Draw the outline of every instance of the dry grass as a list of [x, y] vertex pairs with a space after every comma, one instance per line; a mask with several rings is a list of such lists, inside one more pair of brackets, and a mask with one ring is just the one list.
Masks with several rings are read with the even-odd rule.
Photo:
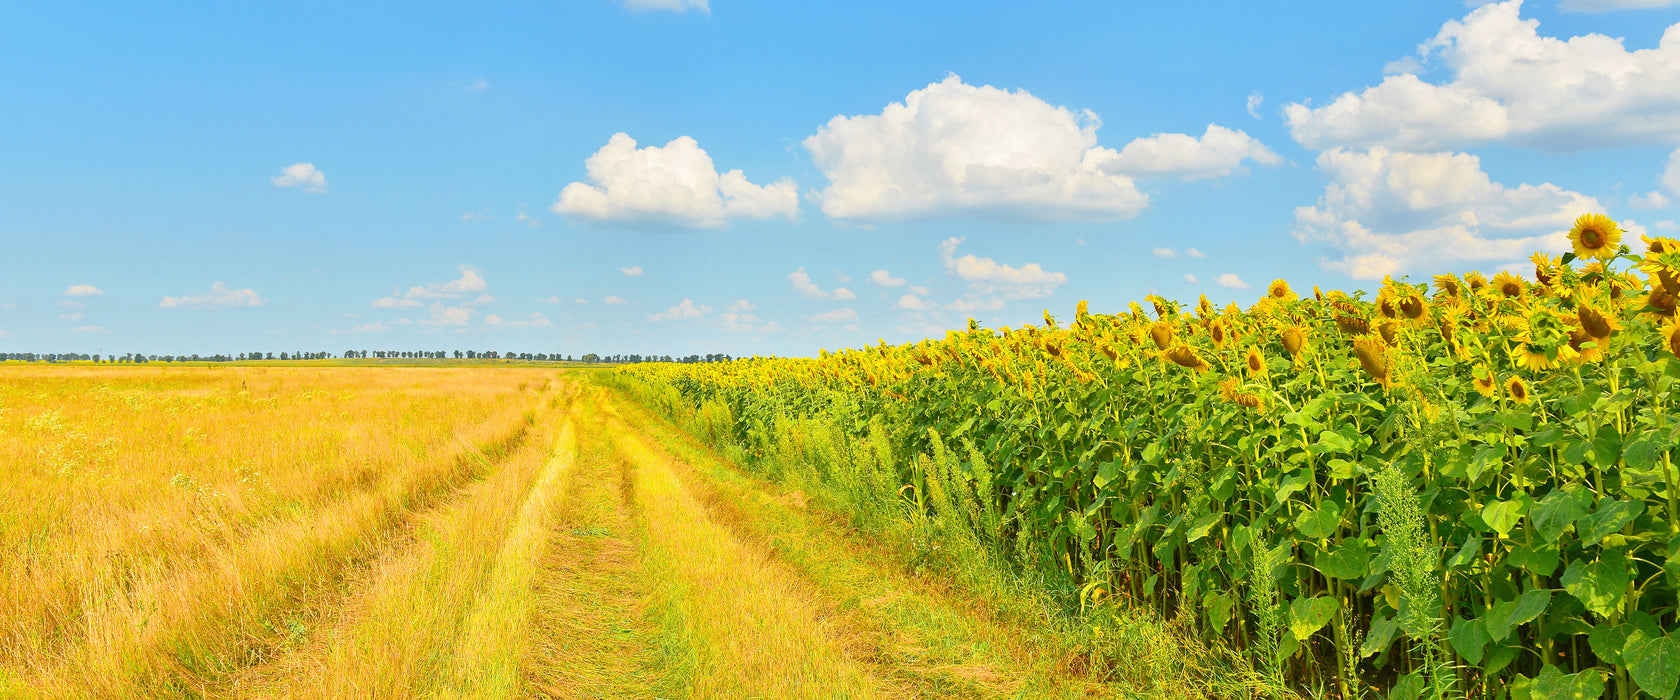
[[48, 696], [141, 696], [194, 694], [244, 667], [261, 663], [298, 635], [311, 603], [336, 588], [356, 563], [370, 558], [381, 535], [403, 525], [409, 514], [437, 503], [524, 443], [554, 373], [536, 370], [177, 368], [74, 368], [24, 366], [0, 368], [0, 607], [0, 675]]

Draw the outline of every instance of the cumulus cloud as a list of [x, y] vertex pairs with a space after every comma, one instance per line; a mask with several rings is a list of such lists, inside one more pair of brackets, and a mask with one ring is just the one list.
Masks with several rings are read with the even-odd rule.
[[858, 320], [858, 315], [854, 309], [847, 307], [820, 313], [808, 317], [813, 323], [828, 324], [850, 323]]
[[1264, 97], [1258, 90], [1249, 95], [1246, 101], [1246, 107], [1247, 111], [1254, 119], [1258, 120], [1262, 118], [1258, 108], [1263, 104]]
[[1152, 253], [1155, 257], [1162, 258], [1173, 258], [1178, 256], [1178, 252], [1172, 248], [1161, 248], [1152, 248]]
[[753, 303], [746, 299], [740, 299], [733, 302], [726, 307], [727, 312], [739, 313], [750, 312], [756, 310], [757, 306]]
[[300, 188], [306, 192], [318, 194], [326, 193], [328, 186], [324, 173], [316, 168], [312, 163], [300, 162], [282, 168], [282, 174], [271, 178], [271, 183], [276, 186], [284, 188]]
[[251, 289], [231, 289], [222, 282], [218, 281], [212, 284], [210, 292], [204, 295], [173, 297], [166, 296], [159, 302], [159, 308], [172, 309], [176, 308], [191, 309], [214, 309], [261, 306], [266, 302]]
[[875, 285], [887, 288], [892, 288], [902, 286], [907, 283], [905, 279], [892, 277], [887, 270], [875, 270], [870, 273], [869, 280]]
[[961, 313], [970, 313], [978, 311], [996, 311], [1004, 308], [1005, 302], [1000, 297], [980, 297], [976, 295], [967, 295], [962, 298], [946, 304], [944, 308], [950, 311]]
[[1206, 256], [1202, 252], [1195, 248], [1189, 248], [1185, 251], [1187, 256], [1193, 258], [1203, 258]]
[[843, 287], [836, 288], [831, 291], [822, 291], [814, 282], [801, 266], [787, 277], [792, 285], [802, 296], [807, 298], [842, 301], [855, 299], [855, 294], [848, 289]]
[[1493, 182], [1481, 168], [1477, 156], [1461, 153], [1412, 154], [1376, 148], [1366, 151], [1335, 149], [1320, 154], [1317, 165], [1332, 179], [1315, 206], [1296, 209], [1294, 234], [1300, 241], [1322, 243], [1340, 253], [1340, 258], [1321, 260], [1323, 266], [1363, 280], [1425, 267], [1432, 269], [1478, 262], [1508, 262], [1523, 258], [1535, 250], [1560, 251], [1567, 247], [1564, 233], [1579, 214], [1605, 211], [1595, 199], [1551, 184], [1508, 186]]
[[1668, 232], [1680, 231], [1680, 225], [1671, 220], [1658, 220], [1653, 226], [1656, 230]]
[[680, 13], [685, 13], [692, 9], [709, 14], [709, 0], [622, 0], [624, 6], [628, 9], [635, 11], [670, 11]]
[[781, 328], [779, 324], [775, 322], [764, 323], [759, 317], [750, 313], [758, 307], [747, 299], [739, 299], [727, 306], [724, 312], [719, 315], [721, 323], [721, 330], [726, 333], [737, 334], [766, 334], [780, 332]]
[[1192, 274], [1186, 273], [1183, 277], [1184, 281], [1188, 283], [1194, 284], [1198, 282], [1197, 278]]
[[916, 311], [926, 311], [936, 309], [938, 304], [929, 300], [924, 300], [913, 294], [905, 294], [894, 304], [895, 308]]
[[[557, 295], [551, 295], [550, 297], [544, 298], [539, 300], [539, 303], [548, 304], [554, 304], [556, 305], [564, 303]], [[581, 302], [584, 300], [578, 300]]]
[[620, 268], [621, 273], [625, 276], [632, 277], [638, 277], [643, 275], [643, 269], [639, 266], [629, 266]]
[[470, 323], [477, 311], [469, 307], [463, 306], [448, 306], [441, 302], [435, 302], [428, 308], [429, 318], [420, 321], [420, 324], [438, 326], [464, 326]]
[[1663, 193], [1659, 191], [1652, 191], [1644, 195], [1635, 194], [1629, 197], [1629, 203], [1633, 208], [1646, 210], [1665, 209], [1672, 206], [1676, 203]]
[[1250, 160], [1266, 165], [1274, 165], [1282, 162], [1278, 155], [1244, 132], [1210, 124], [1201, 138], [1179, 133], [1161, 133], [1133, 140], [1117, 153], [1108, 149], [1100, 149], [1102, 153], [1091, 157], [1092, 161], [1100, 163], [1104, 171], [1140, 178], [1155, 177], [1177, 177], [1185, 179], [1197, 179], [1226, 176], [1238, 171], [1244, 161]]
[[656, 322], [696, 320], [708, 314], [714, 309], [705, 305], [696, 305], [691, 299], [685, 298], [678, 304], [663, 312], [652, 314], [647, 317], [649, 321]]
[[72, 313], [60, 315], [58, 319], [73, 322], [83, 320], [84, 316], [81, 312], [72, 312]]
[[1217, 283], [1221, 286], [1227, 288], [1241, 290], [1249, 289], [1249, 285], [1239, 278], [1239, 276], [1233, 273], [1226, 273], [1220, 275], [1217, 279]]
[[64, 296], [77, 297], [83, 297], [100, 296], [105, 293], [92, 285], [84, 284], [76, 284], [67, 288], [63, 293]]
[[97, 325], [87, 325], [73, 328], [70, 331], [74, 333], [91, 334], [101, 334], [105, 333], [105, 329]]
[[710, 156], [689, 136], [678, 137], [662, 147], [654, 146], [637, 149], [637, 142], [625, 133], [616, 133], [607, 144], [585, 161], [590, 183], [574, 182], [567, 185], [551, 208], [555, 212], [578, 220], [599, 223], [649, 224], [701, 228], [721, 228], [732, 218], [766, 219], [778, 216], [795, 219], [798, 211], [797, 186], [788, 178], [763, 187], [749, 182], [740, 169], [718, 174]]
[[996, 295], [1008, 300], [1034, 299], [1049, 296], [1068, 279], [1064, 273], [1046, 271], [1037, 263], [1028, 263], [1017, 268], [971, 254], [956, 257], [955, 252], [965, 239], [952, 236], [940, 244], [940, 257], [948, 272], [967, 282], [971, 291], [983, 295]]
[[538, 312], [525, 317], [517, 317], [511, 320], [503, 318], [496, 314], [491, 314], [485, 317], [482, 323], [485, 327], [499, 329], [514, 329], [545, 328], [552, 327], [551, 322]]
[[989, 86], [972, 86], [953, 75], [908, 94], [903, 102], [890, 104], [879, 114], [835, 117], [802, 143], [831, 184], [813, 194], [826, 215], [840, 220], [886, 221], [959, 214], [1026, 220], [1109, 220], [1134, 215], [1149, 204], [1129, 177], [1104, 171], [1098, 161], [1111, 157], [1114, 151], [1097, 147], [1098, 118], [1094, 113], [1053, 106], [1023, 90], [1010, 91]]
[[377, 299], [370, 304], [374, 308], [403, 310], [419, 308], [425, 305], [425, 300], [457, 299], [474, 294], [479, 295], [474, 303], [490, 303], [495, 298], [483, 293], [487, 290], [487, 283], [477, 270], [469, 266], [462, 265], [457, 267], [462, 276], [450, 281], [410, 287], [405, 293]]
[[603, 301], [604, 304], [611, 305], [622, 305], [630, 303], [626, 300], [617, 296], [608, 296]]
[[1538, 20], [1520, 18], [1521, 0], [1509, 0], [1476, 8], [1463, 19], [1446, 22], [1436, 36], [1419, 46], [1418, 54], [1424, 63], [1439, 61], [1451, 71], [1451, 80], [1438, 84], [1427, 83], [1411, 73], [1392, 76], [1356, 94], [1350, 92], [1319, 108], [1293, 103], [1284, 110], [1293, 137], [1303, 145], [1317, 149], [1378, 146], [1417, 151], [1449, 149], [1473, 143], [1499, 140], [1557, 150], [1680, 142], [1680, 48], [1680, 23], [1668, 27], [1656, 48], [1628, 51], [1620, 39], [1594, 33], [1565, 39], [1540, 35]]

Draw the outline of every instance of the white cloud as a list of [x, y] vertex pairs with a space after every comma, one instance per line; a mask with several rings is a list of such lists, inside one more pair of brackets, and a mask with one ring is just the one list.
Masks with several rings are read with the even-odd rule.
[[758, 334], [766, 334], [780, 332], [782, 327], [776, 322], [765, 323], [758, 317], [750, 313], [758, 307], [747, 299], [740, 299], [730, 304], [719, 317], [721, 321], [721, 330], [726, 333], [737, 334], [751, 333]]
[[892, 277], [887, 270], [875, 270], [870, 273], [869, 281], [874, 284], [881, 287], [890, 288], [902, 286], [906, 284], [906, 279]]
[[0, 305], [0, 310], [8, 310], [16, 308], [16, 304], [12, 302], [7, 302]]
[[1184, 274], [1183, 277], [1184, 281], [1188, 283], [1194, 284], [1198, 282], [1197, 278], [1192, 274]]
[[912, 285], [908, 287], [909, 292], [921, 296], [926, 296], [932, 293], [928, 287]]
[[1293, 138], [1311, 148], [1384, 146], [1404, 150], [1441, 150], [1494, 139], [1558, 150], [1680, 142], [1680, 59], [1680, 23], [1668, 27], [1656, 48], [1627, 51], [1621, 40], [1596, 33], [1562, 39], [1538, 34], [1539, 21], [1520, 18], [1521, 0], [1478, 6], [1462, 20], [1447, 21], [1436, 36], [1419, 46], [1418, 55], [1425, 63], [1439, 59], [1453, 73], [1450, 82], [1429, 84], [1412, 74], [1395, 75], [1357, 94], [1350, 92], [1319, 108], [1293, 103], [1284, 109]]
[[4, 330], [0, 330], [0, 339], [4, 339], [10, 337], [10, 334]]
[[467, 265], [458, 266], [461, 277], [451, 281], [410, 287], [406, 293], [378, 299], [371, 303], [371, 307], [386, 309], [414, 309], [425, 305], [421, 300], [458, 299], [470, 294], [480, 294], [474, 303], [486, 303], [494, 301], [494, 297], [484, 294], [487, 289], [487, 283], [477, 270]]
[[388, 331], [390, 327], [381, 321], [366, 324], [362, 324], [354, 326], [352, 332], [360, 333], [383, 332]]
[[58, 319], [72, 322], [79, 321], [84, 318], [83, 314], [79, 312], [72, 312], [72, 313], [60, 315]]
[[204, 295], [173, 297], [166, 296], [159, 303], [159, 308], [173, 309], [178, 308], [205, 309], [214, 309], [262, 306], [265, 302], [257, 293], [250, 289], [231, 289], [219, 280], [212, 284], [210, 292]]
[[654, 146], [638, 149], [635, 139], [619, 132], [585, 162], [591, 184], [576, 181], [567, 185], [550, 209], [575, 219], [599, 223], [658, 224], [700, 228], [722, 228], [730, 218], [768, 219], [779, 215], [793, 220], [798, 214], [797, 186], [788, 178], [763, 187], [749, 182], [740, 170], [731, 170], [719, 176], [709, 155], [691, 137], [682, 136], [661, 147]]
[[643, 275], [643, 269], [639, 266], [620, 267], [621, 272], [624, 276], [633, 277], [638, 277]]
[[487, 212], [467, 211], [461, 215], [460, 220], [466, 222], [477, 222], [489, 220], [493, 217]]
[[941, 259], [948, 272], [969, 283], [969, 287], [973, 292], [983, 295], [998, 295], [1007, 300], [1040, 298], [1053, 294], [1055, 289], [1068, 281], [1065, 273], [1045, 271], [1038, 263], [1028, 263], [1018, 268], [999, 263], [990, 258], [981, 258], [971, 254], [956, 257], [954, 252], [965, 239], [953, 237], [940, 244]]
[[479, 92], [484, 91], [490, 88], [490, 85], [487, 80], [481, 77], [476, 79], [473, 83], [468, 86], [466, 90], [473, 92]]
[[924, 311], [936, 309], [938, 304], [930, 300], [924, 300], [913, 294], [905, 294], [895, 303], [894, 308], [917, 311]]
[[904, 102], [888, 104], [879, 115], [836, 116], [802, 143], [831, 184], [813, 194], [824, 213], [833, 218], [866, 221], [897, 220], [946, 215], [975, 215], [1024, 220], [1108, 220], [1134, 215], [1149, 204], [1128, 177], [1102, 171], [1097, 161], [1114, 153], [1097, 147], [1098, 116], [1049, 104], [1021, 89], [1013, 92], [988, 86], [969, 86], [953, 75], [908, 94]]
[[491, 314], [485, 317], [482, 323], [485, 327], [505, 329], [546, 328], [552, 326], [551, 322], [539, 313], [534, 313], [527, 317], [507, 320], [496, 314]]
[[461, 306], [447, 306], [441, 302], [434, 302], [428, 310], [430, 318], [418, 322], [425, 325], [444, 326], [464, 326], [470, 323], [477, 311], [469, 307]]
[[300, 162], [282, 168], [282, 174], [271, 178], [271, 183], [276, 186], [285, 188], [298, 187], [306, 192], [319, 194], [326, 193], [328, 186], [324, 173], [310, 163]]
[[1203, 258], [1206, 256], [1202, 252], [1195, 248], [1189, 248], [1185, 251], [1187, 256], [1193, 258]]
[[526, 212], [522, 211], [516, 215], [516, 221], [526, 224], [529, 228], [535, 228], [540, 227], [541, 223], [540, 220], [530, 217]]
[[621, 305], [630, 303], [626, 300], [617, 296], [608, 296], [603, 301], [604, 304], [611, 305]]
[[1654, 190], [1644, 195], [1637, 194], [1629, 196], [1629, 203], [1632, 208], [1646, 210], [1665, 209], [1673, 206], [1675, 202], [1661, 192]]
[[491, 304], [496, 302], [496, 298], [492, 295], [488, 294], [483, 294], [473, 299], [470, 303], [475, 306], [481, 306]]
[[855, 299], [855, 294], [848, 289], [842, 287], [829, 291], [822, 291], [813, 281], [801, 266], [795, 272], [790, 274], [788, 278], [794, 289], [807, 298], [842, 301]]
[[105, 333], [105, 329], [97, 325], [88, 325], [72, 328], [70, 332], [88, 334], [101, 334]]
[[1177, 257], [1178, 253], [1175, 249], [1169, 248], [1152, 248], [1152, 253], [1155, 257], [1162, 258], [1170, 258]]
[[709, 13], [709, 0], [621, 0], [627, 9], [638, 11], [652, 11], [661, 10], [685, 13], [692, 8], [703, 13]]
[[66, 308], [86, 308], [84, 303], [68, 300], [61, 300], [57, 302], [58, 306]]
[[102, 296], [104, 292], [91, 285], [83, 284], [76, 284], [67, 288], [63, 293], [63, 296], [78, 297]]
[[587, 304], [590, 302], [585, 298], [580, 297], [573, 300], [573, 303], [580, 304]]
[[1201, 138], [1179, 133], [1158, 133], [1146, 138], [1135, 139], [1118, 152], [1102, 148], [1103, 155], [1091, 157], [1107, 172], [1136, 177], [1178, 177], [1186, 179], [1196, 179], [1226, 176], [1238, 171], [1245, 159], [1268, 165], [1274, 165], [1282, 162], [1280, 157], [1255, 139], [1244, 132], [1210, 124]]
[[811, 322], [822, 324], [833, 324], [854, 322], [858, 320], [858, 315], [853, 308], [846, 307], [816, 314], [808, 317]]
[[726, 312], [739, 313], [752, 312], [758, 307], [747, 299], [740, 299], [733, 302], [726, 307]]
[[1680, 231], [1680, 225], [1671, 220], [1658, 220], [1652, 227], [1658, 230], [1668, 232]]
[[1003, 309], [1005, 305], [1004, 300], [998, 297], [981, 298], [975, 295], [966, 295], [965, 297], [946, 304], [945, 309], [960, 313], [970, 313], [978, 311], [995, 311]]
[[1668, 156], [1666, 168], [1660, 180], [1661, 185], [1670, 193], [1680, 197], [1680, 148], [1678, 148]]
[[685, 298], [678, 304], [663, 312], [652, 314], [647, 317], [649, 321], [656, 322], [694, 320], [702, 317], [712, 312], [712, 307], [704, 305], [696, 305], [691, 299]]
[[1254, 91], [1248, 96], [1246, 102], [1246, 107], [1247, 111], [1254, 119], [1258, 120], [1262, 119], [1259, 109], [1262, 104], [1264, 99], [1263, 95], [1258, 91]]
[[1217, 278], [1217, 282], [1220, 286], [1232, 289], [1244, 290], [1249, 288], [1248, 284], [1241, 280], [1239, 276], [1233, 273], [1226, 273], [1221, 275]]
[[1318, 165], [1332, 180], [1315, 206], [1296, 208], [1294, 235], [1303, 242], [1322, 242], [1343, 255], [1320, 263], [1358, 279], [1374, 279], [1418, 268], [1449, 269], [1460, 263], [1519, 260], [1535, 250], [1560, 251], [1568, 246], [1563, 233], [1581, 213], [1604, 211], [1596, 199], [1549, 184], [1508, 187], [1491, 181], [1476, 156], [1460, 153], [1411, 154], [1376, 148], [1366, 152], [1338, 148], [1318, 155]]
[[544, 298], [539, 300], [539, 303], [548, 304], [563, 304], [562, 300], [556, 295], [551, 295], [550, 297]]
[[1557, 8], [1562, 12], [1599, 13], [1618, 10], [1667, 8], [1680, 5], [1680, 0], [1562, 0]]

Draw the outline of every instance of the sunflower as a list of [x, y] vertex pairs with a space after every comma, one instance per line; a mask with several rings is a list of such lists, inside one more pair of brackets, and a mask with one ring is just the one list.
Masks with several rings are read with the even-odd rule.
[[1602, 346], [1609, 337], [1623, 328], [1615, 312], [1606, 313], [1587, 300], [1582, 300], [1576, 307], [1576, 317], [1580, 324], [1580, 328], [1588, 334]]
[[1313, 291], [1315, 300], [1321, 302], [1324, 300], [1324, 294], [1317, 285], [1313, 285]]
[[1265, 411], [1265, 405], [1261, 396], [1251, 393], [1238, 393], [1235, 398], [1235, 403], [1242, 407], [1261, 412]]
[[1048, 309], [1045, 309], [1043, 313], [1044, 327], [1047, 329], [1054, 329], [1057, 327], [1055, 318], [1050, 313]]
[[1416, 325], [1424, 321], [1428, 308], [1427, 304], [1421, 294], [1414, 292], [1400, 297], [1398, 304], [1401, 315], [1409, 321]]
[[1437, 298], [1456, 298], [1460, 296], [1462, 291], [1462, 286], [1458, 278], [1452, 274], [1442, 274], [1434, 276], [1434, 284], [1437, 290], [1436, 294]]
[[1557, 259], [1542, 252], [1536, 252], [1531, 255], [1530, 261], [1534, 263], [1536, 280], [1543, 285], [1550, 285], [1556, 277], [1556, 268], [1559, 263]]
[[1376, 300], [1376, 305], [1381, 316], [1386, 319], [1396, 319], [1401, 315], [1397, 305], [1397, 299], [1398, 295], [1394, 288], [1389, 286], [1384, 286], [1380, 292]]
[[1649, 312], [1654, 316], [1665, 318], [1674, 318], [1676, 313], [1676, 296], [1670, 293], [1660, 285], [1653, 285], [1646, 298], [1646, 305], [1653, 310]]
[[1507, 271], [1502, 271], [1496, 275], [1492, 281], [1492, 287], [1502, 296], [1506, 298], [1517, 298], [1522, 296], [1526, 288], [1526, 282], [1519, 277]]
[[1670, 352], [1678, 358], [1680, 358], [1680, 322], [1670, 321], [1662, 330], [1664, 342]]
[[1172, 325], [1163, 321], [1157, 321], [1150, 325], [1149, 330], [1149, 334], [1152, 340], [1158, 349], [1165, 350], [1172, 345], [1174, 337], [1174, 329]]
[[1248, 347], [1245, 359], [1246, 366], [1251, 374], [1261, 374], [1265, 372], [1266, 368], [1264, 358], [1257, 347], [1251, 345]]
[[1208, 328], [1209, 334], [1216, 348], [1222, 349], [1226, 342], [1228, 335], [1224, 321], [1216, 320], [1209, 324]]
[[1491, 370], [1484, 365], [1479, 365], [1472, 373], [1472, 383], [1476, 391], [1486, 397], [1493, 398], [1498, 383]]
[[1397, 334], [1399, 330], [1399, 324], [1391, 320], [1387, 320], [1380, 322], [1377, 326], [1378, 332], [1384, 341], [1390, 346], [1397, 346]]
[[1344, 333], [1350, 335], [1363, 335], [1369, 332], [1370, 324], [1363, 311], [1351, 302], [1337, 300], [1332, 302], [1333, 318], [1339, 329]]
[[1584, 364], [1597, 362], [1605, 357], [1603, 342], [1593, 337], [1586, 331], [1579, 328], [1571, 328], [1568, 332], [1568, 346], [1576, 354], [1575, 361], [1579, 364]]
[[1520, 404], [1528, 404], [1531, 398], [1531, 394], [1525, 382], [1519, 376], [1511, 376], [1505, 383], [1506, 392], [1512, 400]]
[[1465, 273], [1464, 278], [1466, 284], [1471, 292], [1478, 292], [1488, 286], [1488, 281], [1482, 273], [1475, 271]]
[[1293, 358], [1298, 357], [1305, 348], [1307, 338], [1305, 329], [1298, 325], [1292, 325], [1283, 329], [1281, 333], [1281, 341], [1287, 353]]
[[1172, 315], [1176, 315], [1178, 310], [1176, 303], [1154, 294], [1146, 295], [1146, 300], [1150, 302], [1154, 309], [1158, 318], [1165, 318]]
[[1663, 237], [1652, 238], [1641, 234], [1641, 239], [1645, 243], [1648, 253], [1658, 255], [1677, 250], [1680, 250], [1680, 246], [1674, 239]]
[[1218, 387], [1219, 394], [1226, 400], [1234, 403], [1240, 387], [1241, 383], [1236, 377], [1228, 377], [1221, 381]]
[[1179, 345], [1173, 347], [1165, 353], [1166, 358], [1174, 363], [1194, 370], [1198, 372], [1205, 371], [1212, 366], [1197, 354], [1190, 346]]
[[1280, 301], [1292, 301], [1298, 298], [1284, 279], [1276, 279], [1269, 284], [1267, 291], [1267, 297]]
[[1354, 342], [1355, 355], [1364, 371], [1386, 388], [1392, 386], [1387, 345], [1379, 338], [1367, 336], [1359, 339]]
[[1215, 308], [1205, 294], [1201, 294], [1197, 309], [1198, 315], [1205, 318], [1210, 316], [1214, 313]]
[[1575, 256], [1582, 258], [1593, 258], [1608, 260], [1616, 257], [1622, 238], [1622, 232], [1615, 221], [1604, 215], [1595, 213], [1580, 216], [1568, 234]]

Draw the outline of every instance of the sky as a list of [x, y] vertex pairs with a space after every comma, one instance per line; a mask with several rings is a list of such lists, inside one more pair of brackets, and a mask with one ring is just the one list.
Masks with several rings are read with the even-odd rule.
[[1241, 3], [761, 2], [754, 0], [562, 0], [538, 3], [0, 3], [0, 320], [0, 351], [161, 354], [371, 350], [484, 350], [557, 353], [786, 355], [937, 336], [974, 318], [987, 328], [1041, 323], [1044, 310], [1067, 319], [1081, 298], [1096, 312], [1117, 312], [1147, 294], [1249, 304], [1277, 277], [1299, 288], [1375, 289], [1382, 278], [1525, 267], [1530, 252], [1566, 250], [1565, 232], [1580, 213], [1608, 212], [1631, 234], [1676, 235], [1680, 218], [1680, 0], [1539, 0], [1492, 3]]

